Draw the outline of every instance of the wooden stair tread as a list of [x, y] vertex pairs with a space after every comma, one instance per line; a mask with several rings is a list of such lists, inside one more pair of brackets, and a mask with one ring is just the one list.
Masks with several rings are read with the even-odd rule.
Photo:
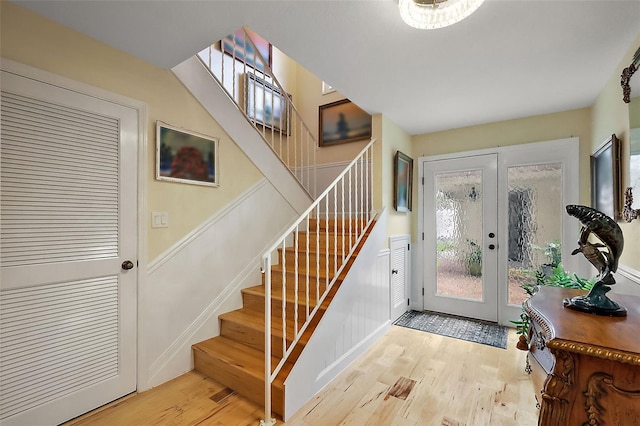
[[[310, 269], [309, 273], [310, 281], [315, 282], [318, 276], [323, 279], [326, 279], [327, 271], [326, 265], [321, 263], [319, 273], [315, 270], [316, 264], [310, 264]], [[300, 278], [301, 275], [305, 280], [299, 279], [300, 284], [306, 282], [306, 263], [300, 262], [298, 265], [298, 269], [297, 273]], [[283, 268], [281, 264], [276, 265], [272, 265], [271, 270], [272, 274], [276, 274], [276, 276], [282, 276], [282, 272]], [[286, 273], [288, 275], [295, 276], [295, 264], [285, 263]], [[329, 276], [332, 277], [334, 272], [334, 268], [329, 267]]]
[[[222, 336], [216, 336], [216, 337], [200, 342], [192, 346], [192, 348], [224, 361], [230, 365], [243, 370], [248, 374], [264, 381], [264, 351], [261, 351]], [[281, 359], [271, 356], [272, 368], [275, 368]]]
[[[248, 287], [241, 291], [244, 292], [256, 294], [264, 297], [265, 293], [265, 288], [264, 284], [259, 284], [259, 285]], [[282, 284], [272, 285], [272, 289], [271, 295], [272, 299], [282, 300]], [[288, 302], [293, 303], [294, 297], [294, 289], [287, 287], [286, 297]], [[310, 297], [315, 295], [315, 287], [310, 288]], [[303, 295], [306, 294], [303, 286], [299, 291], [299, 295]], [[304, 287], [304, 283], [299, 283], [303, 285]]]
[[356, 228], [359, 222], [361, 226], [365, 221], [365, 220], [361, 218], [357, 219], [355, 217], [351, 219], [329, 219], [328, 224], [326, 219], [310, 219], [309, 224], [309, 229], [317, 229], [318, 227], [322, 230], [330, 229], [328, 230], [333, 230], [336, 226], [340, 230], [344, 227], [346, 231], [351, 223], [352, 230]]
[[[258, 331], [264, 333], [264, 324], [265, 326], [264, 316], [253, 310], [243, 308], [232, 311], [219, 315], [220, 320], [224, 320], [239, 323]], [[282, 324], [281, 317], [275, 312], [272, 316], [271, 331], [272, 335], [279, 338], [282, 338]], [[294, 330], [294, 323], [293, 318], [287, 318], [287, 340], [289, 341], [293, 340]], [[299, 327], [303, 325], [302, 321], [299, 321]]]
[[[256, 285], [258, 286], [249, 287], [242, 290], [242, 293], [254, 295], [263, 298], [265, 297], [265, 285]], [[282, 285], [272, 285], [271, 300], [279, 303], [283, 301], [282, 292]], [[288, 288], [286, 294], [286, 301], [287, 305], [293, 305], [295, 301], [295, 294], [294, 290]], [[315, 306], [316, 302], [316, 295], [315, 286], [309, 290], [309, 301], [311, 306]], [[303, 305], [306, 301], [306, 292], [304, 288], [298, 293], [298, 304]], [[261, 306], [265, 306], [263, 302]]]

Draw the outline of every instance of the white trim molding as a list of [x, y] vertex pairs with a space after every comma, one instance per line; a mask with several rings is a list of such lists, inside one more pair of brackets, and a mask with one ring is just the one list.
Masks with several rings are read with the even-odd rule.
[[193, 241], [199, 238], [212, 227], [216, 225], [221, 219], [237, 208], [244, 202], [261, 189], [268, 184], [267, 180], [263, 178], [244, 192], [230, 203], [203, 222], [197, 227], [174, 244], [153, 260], [149, 262], [147, 272], [150, 276], [159, 268], [174, 257], [180, 252], [189, 246]]
[[619, 265], [616, 275], [616, 284], [612, 286], [612, 291], [616, 293], [636, 295], [640, 296], [640, 272], [634, 269], [624, 265]]

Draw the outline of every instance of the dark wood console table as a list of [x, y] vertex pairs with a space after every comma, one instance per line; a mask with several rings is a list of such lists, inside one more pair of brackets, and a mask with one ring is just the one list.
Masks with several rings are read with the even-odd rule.
[[538, 292], [525, 303], [525, 309], [530, 317], [528, 362], [540, 407], [538, 424], [543, 426], [576, 425], [617, 425], [621, 426], [640, 425], [640, 297], [610, 294], [611, 298], [627, 309], [629, 316], [621, 318], [598, 316], [563, 308], [563, 299], [586, 293], [582, 291], [542, 286]]

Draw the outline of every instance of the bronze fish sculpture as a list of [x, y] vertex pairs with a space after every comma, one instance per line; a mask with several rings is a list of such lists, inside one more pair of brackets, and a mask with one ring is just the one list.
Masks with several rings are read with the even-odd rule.
[[578, 243], [580, 247], [573, 252], [582, 251], [587, 257], [582, 248], [586, 245], [590, 249], [589, 245], [594, 245], [588, 242], [589, 235], [592, 233], [604, 244], [607, 249], [605, 254], [608, 264], [608, 270], [611, 272], [616, 272], [618, 265], [618, 261], [624, 246], [624, 238], [621, 229], [613, 219], [599, 211], [590, 207], [579, 205], [567, 205], [566, 210], [569, 215], [577, 218], [583, 225]]
[[[624, 244], [622, 231], [616, 222], [611, 218], [599, 211], [590, 207], [579, 205], [567, 205], [566, 210], [569, 215], [577, 218], [582, 225], [578, 242], [578, 248], [573, 251], [572, 255], [581, 252], [585, 257], [600, 273], [599, 278], [587, 295], [582, 295], [569, 298], [563, 300], [563, 305], [568, 308], [594, 314], [620, 317], [628, 315], [626, 309], [607, 297], [606, 293], [611, 290], [609, 286], [616, 283], [612, 273], [617, 270], [619, 260]], [[597, 238], [603, 243], [593, 243], [588, 240], [592, 233]]]

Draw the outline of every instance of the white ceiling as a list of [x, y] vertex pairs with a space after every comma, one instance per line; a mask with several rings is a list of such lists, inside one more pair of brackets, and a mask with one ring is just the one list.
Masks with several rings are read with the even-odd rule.
[[199, 1], [188, 0], [156, 1], [54, 0], [38, 1], [28, 0], [15, 3], [161, 67], [171, 68], [203, 48], [243, 25], [250, 27], [288, 55], [371, 113], [382, 113], [412, 135], [590, 106], [617, 67], [624, 54], [640, 31], [640, 0], [487, 0], [476, 13], [454, 26], [437, 30], [415, 30], [401, 22], [395, 0], [289, 1]]

